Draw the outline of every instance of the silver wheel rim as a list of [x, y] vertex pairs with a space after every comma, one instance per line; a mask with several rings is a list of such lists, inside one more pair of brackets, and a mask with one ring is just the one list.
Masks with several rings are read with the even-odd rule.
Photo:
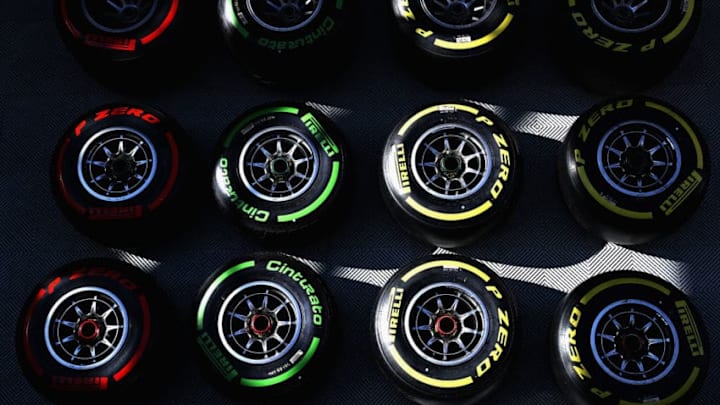
[[666, 313], [656, 306], [643, 300], [628, 299], [618, 301], [604, 308], [593, 321], [591, 332], [591, 348], [596, 362], [606, 374], [619, 382], [636, 386], [652, 384], [661, 380], [673, 370], [679, 355], [679, 343], [677, 330]]
[[597, 154], [597, 161], [600, 172], [605, 181], [614, 189], [628, 196], [644, 198], [651, 197], [663, 192], [672, 186], [679, 176], [682, 164], [682, 157], [679, 146], [676, 140], [669, 132], [655, 124], [644, 121], [629, 121], [620, 124], [609, 130], [601, 139]]
[[154, 146], [145, 135], [132, 128], [124, 127], [112, 127], [97, 133], [86, 142], [80, 153], [77, 166], [77, 172], [83, 189], [92, 196], [102, 201], [109, 202], [122, 202], [134, 198], [144, 191], [153, 182], [157, 169], [157, 153]]
[[467, 127], [456, 124], [442, 125], [430, 129], [420, 137], [413, 147], [411, 158], [411, 167], [413, 175], [422, 189], [438, 198], [448, 200], [459, 200], [472, 195], [482, 188], [487, 182], [492, 171], [491, 162], [487, 154], [489, 148], [486, 142], [473, 130]]
[[293, 129], [289, 127], [273, 127], [260, 132], [249, 140], [242, 149], [239, 160], [240, 176], [245, 187], [255, 196], [263, 200], [278, 203], [292, 200], [298, 198], [310, 189], [318, 177], [319, 168], [316, 159], [318, 155], [316, 147]]
[[452, 29], [466, 29], [474, 27], [486, 21], [495, 9], [499, 0], [421, 0], [422, 9], [432, 21], [442, 27]]
[[617, 31], [625, 33], [640, 33], [648, 31], [654, 28], [663, 22], [670, 12], [672, 0], [665, 0], [663, 6], [663, 0], [592, 0], [591, 4], [593, 12], [601, 21], [605, 25]]
[[45, 321], [44, 340], [49, 353], [56, 362], [67, 368], [75, 370], [89, 370], [97, 368], [111, 361], [124, 346], [128, 332], [128, 316], [126, 308], [116, 295], [105, 289], [96, 287], [83, 287], [71, 291], [62, 296], [52, 307]]
[[159, 0], [82, 0], [82, 9], [85, 16], [90, 23], [97, 29], [106, 33], [115, 34], [121, 34], [130, 32], [139, 28], [148, 22], [156, 12]]
[[298, 302], [289, 291], [282, 286], [273, 282], [259, 281], [246, 284], [231, 293], [222, 305], [217, 325], [219, 336], [224, 347], [233, 357], [248, 364], [261, 365], [270, 363], [284, 356], [293, 349], [299, 338], [303, 320]]
[[441, 366], [454, 366], [471, 360], [482, 348], [487, 340], [486, 321], [488, 317], [488, 310], [477, 294], [464, 286], [454, 283], [435, 283], [424, 288], [413, 296], [408, 305], [404, 320], [405, 335], [415, 353], [428, 362]]
[[277, 32], [288, 32], [298, 30], [303, 28], [312, 22], [318, 15], [323, 5], [324, 0], [246, 0], [246, 5], [253, 20], [266, 29]]

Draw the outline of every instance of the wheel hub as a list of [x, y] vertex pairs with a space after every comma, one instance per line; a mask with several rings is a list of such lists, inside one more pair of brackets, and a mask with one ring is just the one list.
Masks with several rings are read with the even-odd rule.
[[116, 154], [109, 159], [106, 168], [106, 172], [109, 177], [118, 182], [127, 182], [133, 177], [136, 172], [137, 165], [134, 158], [128, 154], [123, 153], [121, 154]]
[[85, 344], [91, 344], [102, 340], [103, 333], [103, 326], [99, 319], [92, 318], [88, 318], [83, 320], [78, 324], [76, 332], [79, 341]]
[[649, 152], [641, 148], [630, 148], [624, 152], [621, 158], [621, 165], [626, 172], [634, 176], [641, 176], [649, 173], [653, 165], [653, 161]]
[[302, 10], [298, 4], [292, 3], [287, 3], [282, 6], [279, 13], [287, 24], [294, 24], [300, 21], [303, 15]]
[[447, 8], [448, 13], [451, 20], [456, 23], [461, 23], [465, 21], [470, 18], [471, 14], [470, 7], [465, 2], [461, 1], [454, 1], [449, 4]]
[[465, 166], [463, 158], [459, 154], [455, 153], [444, 153], [438, 160], [437, 165], [442, 176], [448, 179], [455, 179], [461, 176], [465, 170]]
[[294, 164], [291, 158], [288, 155], [282, 154], [273, 157], [268, 163], [268, 171], [272, 178], [274, 182], [284, 182], [295, 172], [294, 168]]
[[262, 313], [257, 313], [252, 316], [250, 322], [250, 328], [253, 334], [258, 337], [264, 337], [273, 334], [274, 324], [272, 317], [268, 314]]
[[648, 338], [640, 331], [632, 329], [626, 329], [617, 334], [615, 341], [616, 349], [625, 359], [636, 361], [641, 360], [643, 356], [647, 354], [648, 350]]
[[459, 321], [456, 315], [448, 313], [437, 317], [434, 323], [434, 327], [435, 333], [441, 337], [446, 338], [450, 338], [454, 337], [457, 333], [459, 328]]

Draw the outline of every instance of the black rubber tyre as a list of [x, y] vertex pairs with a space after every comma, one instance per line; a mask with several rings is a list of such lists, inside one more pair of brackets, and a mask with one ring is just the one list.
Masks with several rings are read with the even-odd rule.
[[183, 197], [188, 181], [187, 138], [178, 124], [164, 113], [145, 105], [117, 103], [101, 106], [74, 121], [57, 144], [51, 167], [51, 186], [64, 214], [81, 231], [106, 244], [131, 247], [147, 243], [159, 235], [166, 235], [179, 228], [177, 218], [171, 218], [181, 212], [185, 201]]
[[435, 1], [431, 0], [391, 0], [395, 18], [402, 33], [411, 45], [431, 57], [447, 59], [471, 59], [492, 52], [500, 46], [515, 28], [517, 15], [520, 8], [520, 1], [512, 0], [493, 0], [485, 1], [485, 6], [472, 9], [475, 5], [462, 0]]
[[168, 310], [166, 298], [149, 275], [130, 265], [113, 259], [93, 258], [70, 263], [53, 272], [35, 288], [28, 298], [18, 320], [16, 336], [16, 351], [25, 376], [35, 389], [54, 402], [89, 403], [124, 401], [132, 402], [151, 397], [149, 393], [166, 380], [169, 343], [164, 337], [169, 335], [166, 320]]
[[334, 312], [332, 299], [319, 275], [310, 267], [287, 255], [278, 253], [259, 253], [231, 261], [208, 278], [199, 292], [194, 305], [194, 324], [197, 358], [206, 375], [221, 391], [232, 398], [253, 399], [265, 399], [308, 393], [320, 382], [319, 378], [327, 370], [326, 363], [333, 347]]
[[414, 236], [436, 246], [452, 248], [470, 244], [501, 221], [512, 206], [520, 180], [520, 161], [514, 134], [497, 116], [479, 106], [457, 103], [434, 105], [423, 109], [402, 121], [391, 133], [383, 151], [381, 189], [389, 210], [403, 228]]
[[373, 328], [375, 343], [374, 347], [382, 370], [406, 397], [420, 404], [473, 404], [485, 399], [499, 388], [510, 365], [518, 333], [516, 304], [513, 297], [500, 278], [486, 266], [476, 260], [456, 255], [438, 255], [423, 258], [399, 270], [381, 290], [376, 304]]
[[560, 387], [573, 404], [608, 404], [629, 403], [684, 404], [691, 399], [702, 383], [709, 366], [708, 340], [701, 318], [684, 293], [666, 281], [647, 274], [633, 271], [616, 271], [595, 277], [583, 283], [564, 298], [556, 314], [551, 330], [551, 366]]
[[329, 215], [334, 209], [341, 190], [345, 172], [345, 161], [344, 142], [336, 126], [319, 111], [307, 105], [298, 103], [275, 103], [256, 107], [242, 114], [227, 128], [218, 145], [213, 162], [213, 194], [220, 210], [231, 222], [261, 238], [275, 238], [299, 232], [314, 226]]
[[559, 160], [559, 181], [563, 196], [570, 211], [583, 227], [604, 240], [624, 245], [643, 244], [674, 231], [694, 213], [704, 197], [710, 176], [709, 152], [699, 133], [690, 120], [667, 103], [646, 97], [633, 97], [609, 99], [591, 108], [578, 119], [569, 132], [563, 144]]
[[151, 87], [162, 81], [169, 80], [176, 77], [179, 56], [187, 53], [187, 16], [193, 14], [187, 0], [94, 1], [90, 0], [54, 0], [56, 24], [61, 37], [69, 50], [79, 62], [91, 75], [107, 84], [127, 91], [129, 85], [138, 90]]
[[567, 59], [568, 70], [579, 80], [593, 90], [607, 94], [639, 91], [661, 80], [670, 73], [685, 54], [697, 30], [701, 16], [701, 0], [662, 0], [646, 2], [634, 1], [590, 0], [562, 2], [563, 8], [558, 12], [562, 20], [559, 25], [565, 28], [559, 33], [558, 43], [563, 47], [561, 52]]
[[[327, 75], [346, 65], [342, 60], [348, 57], [350, 49], [348, 31], [349, 19], [354, 0], [291, 0], [287, 1], [271, 0], [218, 0], [218, 13], [222, 33], [228, 46], [236, 58], [244, 68], [258, 79], [269, 84], [279, 83], [296, 85], [304, 80], [321, 78], [327, 81]], [[332, 63], [314, 63], [326, 59], [328, 54], [332, 54]]]

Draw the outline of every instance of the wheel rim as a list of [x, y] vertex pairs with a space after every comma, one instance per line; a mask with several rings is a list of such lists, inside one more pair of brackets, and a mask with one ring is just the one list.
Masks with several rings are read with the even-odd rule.
[[445, 28], [454, 29], [465, 29], [474, 27], [486, 21], [495, 9], [499, 0], [421, 0], [422, 7], [427, 16], [435, 23]]
[[319, 168], [316, 160], [317, 149], [303, 137], [290, 127], [268, 129], [251, 138], [245, 145], [240, 156], [240, 173], [243, 184], [253, 195], [263, 200], [273, 202], [283, 202], [295, 199], [304, 194], [314, 183], [318, 176]]
[[682, 162], [682, 156], [676, 139], [668, 132], [655, 124], [643, 121], [630, 121], [621, 124], [608, 131], [601, 140], [597, 155], [598, 168], [605, 181], [618, 191], [626, 195], [634, 197], [652, 197], [666, 190], [674, 184], [680, 173]]
[[591, 4], [594, 13], [605, 25], [615, 30], [626, 33], [639, 33], [648, 31], [654, 28], [663, 22], [670, 12], [672, 0], [592, 0]]
[[288, 290], [277, 283], [259, 281], [246, 284], [232, 292], [222, 305], [217, 327], [220, 338], [227, 351], [235, 358], [246, 363], [257, 365], [268, 364], [284, 356], [293, 349], [299, 337], [303, 320], [298, 302]]
[[152, 182], [155, 176], [157, 168], [157, 153], [154, 146], [145, 135], [131, 128], [123, 127], [116, 127], [103, 130], [89, 139], [82, 148], [78, 162], [77, 171], [82, 187], [91, 195], [100, 200], [108, 202], [120, 202], [130, 200], [144, 191]]
[[106, 33], [115, 34], [120, 34], [129, 32], [137, 29], [147, 23], [152, 17], [157, 9], [159, 0], [82, 0], [82, 9], [85, 16], [95, 28]]
[[453, 366], [469, 361], [481, 350], [487, 340], [486, 321], [488, 317], [488, 310], [476, 293], [459, 284], [451, 283], [437, 283], [426, 287], [413, 296], [409, 303], [404, 322], [406, 338], [417, 355], [430, 363], [442, 366]]
[[661, 380], [671, 372], [677, 361], [679, 353], [678, 334], [668, 315], [655, 305], [641, 300], [629, 299], [615, 302], [602, 310], [594, 320], [591, 331], [591, 348], [596, 361], [604, 372], [617, 381], [632, 385], [648, 385]]
[[246, 0], [246, 5], [252, 18], [259, 24], [267, 29], [278, 32], [287, 32], [300, 29], [311, 23], [319, 14], [323, 4], [324, 0]]
[[431, 129], [420, 137], [413, 148], [411, 159], [412, 172], [420, 187], [432, 195], [441, 199], [456, 200], [465, 198], [475, 193], [486, 184], [491, 172], [490, 161], [487, 156], [488, 146], [482, 138], [469, 128], [457, 125], [443, 125]]
[[73, 290], [61, 297], [52, 307], [45, 321], [45, 344], [52, 358], [64, 367], [76, 370], [88, 370], [100, 367], [113, 359], [123, 347], [127, 338], [128, 328], [128, 315], [124, 304], [110, 291], [95, 287], [86, 287]]

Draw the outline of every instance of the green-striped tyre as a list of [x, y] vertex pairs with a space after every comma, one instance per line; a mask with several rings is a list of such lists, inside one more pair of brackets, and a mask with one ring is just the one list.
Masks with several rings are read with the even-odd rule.
[[228, 262], [208, 278], [198, 294], [194, 309], [194, 332], [199, 364], [213, 383], [223, 392], [232, 397], [260, 397], [295, 394], [314, 386], [319, 380], [317, 376], [325, 369], [324, 364], [330, 350], [333, 316], [331, 297], [319, 276], [312, 268], [284, 254], [274, 253], [258, 253]]
[[257, 107], [247, 112], [234, 121], [225, 132], [218, 145], [215, 157], [212, 183], [215, 199], [221, 211], [235, 224], [262, 238], [290, 234], [307, 228], [317, 223], [328, 214], [338, 197], [345, 170], [345, 155], [342, 140], [334, 124], [319, 111], [304, 104], [294, 103], [276, 103]]

